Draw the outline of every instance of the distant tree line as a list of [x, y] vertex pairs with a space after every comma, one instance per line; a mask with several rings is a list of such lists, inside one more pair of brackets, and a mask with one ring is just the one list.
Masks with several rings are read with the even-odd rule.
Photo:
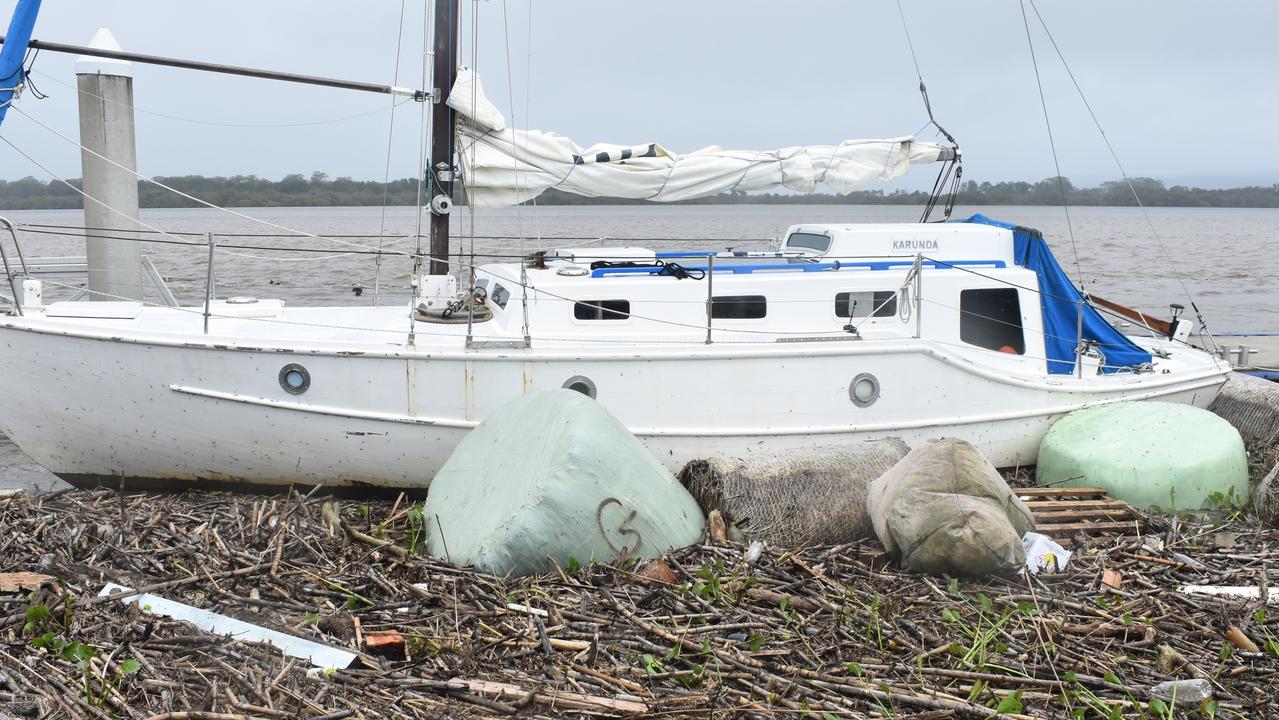
[[[216, 205], [230, 207], [376, 206], [384, 204], [407, 207], [417, 203], [418, 183], [416, 177], [393, 180], [384, 187], [382, 181], [359, 181], [346, 177], [331, 178], [320, 171], [310, 175], [292, 174], [275, 181], [248, 175], [209, 177], [194, 175], [157, 178], [160, 182]], [[997, 183], [970, 181], [963, 184], [957, 201], [963, 205], [1061, 205], [1063, 188], [1068, 204], [1094, 206], [1132, 206], [1137, 204], [1126, 181], [1112, 181], [1085, 188], [1075, 187], [1069, 179], [1052, 177], [1036, 182], [1009, 181]], [[1132, 183], [1144, 205], [1160, 207], [1279, 207], [1279, 184], [1221, 189], [1209, 189], [1176, 185], [1170, 187], [1152, 178], [1134, 178]], [[813, 204], [920, 205], [928, 200], [927, 192], [867, 190], [844, 196], [825, 194], [751, 194], [735, 192], [691, 201], [686, 204]], [[56, 180], [46, 182], [28, 177], [14, 181], [0, 181], [0, 210], [27, 209], [81, 209], [83, 196]], [[139, 182], [139, 205], [148, 208], [194, 207], [198, 204], [149, 183]], [[539, 196], [536, 203], [546, 205], [643, 204], [647, 201], [591, 198], [550, 190]], [[81, 188], [79, 179], [70, 183]]]
[[[279, 180], [269, 180], [250, 175], [226, 177], [209, 177], [194, 175], [154, 178], [164, 184], [218, 206], [233, 207], [362, 206], [378, 206], [384, 203], [383, 183], [379, 181], [357, 181], [347, 177], [332, 179], [322, 172], [314, 172], [309, 178], [301, 174], [290, 174]], [[13, 181], [0, 181], [0, 209], [75, 209], [83, 207], [83, 197], [75, 190], [56, 180], [44, 182], [31, 177]], [[150, 183], [139, 181], [139, 206], [146, 208], [168, 208], [197, 207], [198, 204]], [[407, 178], [392, 181], [386, 185], [385, 202], [389, 205], [414, 205], [417, 200], [417, 179]], [[79, 190], [83, 186], [78, 178], [69, 183]]]

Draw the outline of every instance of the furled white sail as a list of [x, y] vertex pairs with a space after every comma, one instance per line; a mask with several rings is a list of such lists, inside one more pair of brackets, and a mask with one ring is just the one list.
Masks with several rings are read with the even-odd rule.
[[913, 164], [930, 163], [953, 158], [953, 149], [907, 137], [871, 140], [846, 140], [837, 145], [799, 146], [766, 151], [728, 150], [713, 146], [687, 154], [676, 154], [657, 144], [634, 146], [599, 144], [584, 149], [567, 138], [551, 132], [507, 128], [503, 116], [486, 97], [478, 77], [470, 70], [462, 67], [447, 102], [459, 115], [457, 125], [467, 198], [473, 207], [488, 208], [514, 205], [532, 199], [550, 187], [580, 195], [670, 201], [704, 197], [731, 191], [766, 191], [784, 188], [799, 192], [813, 192], [820, 183], [843, 195], [877, 180], [889, 181], [906, 173]]

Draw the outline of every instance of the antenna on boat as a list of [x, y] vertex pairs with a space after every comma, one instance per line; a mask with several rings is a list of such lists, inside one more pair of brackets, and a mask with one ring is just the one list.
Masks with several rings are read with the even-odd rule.
[[431, 132], [431, 146], [428, 164], [424, 171], [428, 182], [430, 217], [430, 254], [428, 270], [431, 275], [444, 275], [449, 273], [449, 214], [451, 210], [454, 185], [457, 175], [454, 157], [456, 126], [454, 112], [448, 105], [449, 94], [456, 79], [459, 29], [458, 0], [434, 0], [433, 78]]

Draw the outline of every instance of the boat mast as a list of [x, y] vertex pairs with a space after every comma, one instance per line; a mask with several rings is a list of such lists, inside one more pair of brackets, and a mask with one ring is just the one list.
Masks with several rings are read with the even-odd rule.
[[433, 100], [431, 149], [428, 167], [424, 169], [430, 181], [431, 201], [429, 274], [442, 275], [449, 273], [449, 212], [451, 208], [456, 170], [454, 163], [455, 130], [454, 113], [447, 103], [451, 89], [456, 79], [459, 24], [458, 0], [435, 0], [434, 38], [433, 43]]

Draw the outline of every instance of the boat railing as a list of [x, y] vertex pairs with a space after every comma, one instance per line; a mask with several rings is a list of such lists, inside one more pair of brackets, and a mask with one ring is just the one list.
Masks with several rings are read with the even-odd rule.
[[713, 290], [714, 262], [715, 254], [709, 254], [707, 257], [706, 285], [707, 289], [706, 312], [706, 344], [712, 344], [712, 326], [714, 301]]
[[[41, 276], [87, 275], [90, 271], [87, 256], [54, 256], [25, 258], [17, 230], [24, 227], [0, 216], [0, 259], [12, 297], [0, 291], [0, 299], [11, 303], [19, 315], [23, 315], [21, 279], [37, 279]], [[154, 290], [161, 304], [170, 307], [177, 307], [179, 303], [149, 255], [142, 255], [140, 261], [144, 277]], [[66, 299], [72, 302], [82, 300], [91, 293], [84, 284], [78, 287], [66, 284], [54, 283], [52, 285], [76, 291]], [[15, 263], [11, 264], [10, 255], [6, 248], [4, 231], [7, 231], [8, 239], [13, 245]], [[72, 228], [87, 234], [92, 228], [78, 228]], [[73, 234], [56, 231], [52, 234]], [[107, 297], [105, 299], [128, 299], [124, 298]]]
[[23, 315], [22, 303], [17, 286], [16, 277], [26, 277], [28, 273], [26, 263], [13, 224], [7, 219], [0, 216], [0, 226], [7, 230], [15, 250], [21, 270], [16, 275], [9, 261], [8, 254], [4, 249], [3, 237], [0, 237], [0, 259], [3, 263], [6, 277], [12, 295], [10, 299], [18, 315]]
[[203, 328], [203, 334], [209, 335], [209, 325], [211, 313], [211, 306], [214, 289], [213, 285], [216, 242], [214, 232], [207, 233], [208, 255], [206, 271], [206, 283], [204, 295]]
[[[915, 338], [919, 340], [922, 336], [922, 285], [923, 269], [925, 265], [925, 261], [922, 254], [917, 254], [912, 270], [915, 285], [914, 290], [915, 295], [914, 300], [914, 310], [916, 323], [915, 332]], [[933, 267], [937, 267], [934, 262]]]
[[[879, 271], [916, 266], [917, 260], [840, 261], [801, 263], [760, 263], [723, 265], [716, 271], [734, 274], [752, 274], [758, 272], [810, 272], [833, 271], [848, 269], [863, 269]], [[661, 275], [669, 272], [664, 265], [648, 265], [609, 267], [600, 267], [591, 271], [591, 277], [596, 278], [614, 275]], [[933, 269], [942, 269], [960, 266], [976, 266], [1000, 269], [1007, 267], [1003, 260], [959, 260], [942, 263], [929, 260], [922, 264]], [[682, 265], [685, 270], [710, 272], [712, 255], [701, 255], [709, 260], [706, 265]]]

